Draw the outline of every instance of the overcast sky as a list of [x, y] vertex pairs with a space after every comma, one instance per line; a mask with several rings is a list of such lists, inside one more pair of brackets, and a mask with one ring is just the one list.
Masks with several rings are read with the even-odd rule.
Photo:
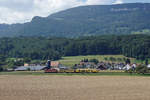
[[150, 0], [0, 0], [0, 23], [10, 23], [8, 24], [15, 23], [21, 23], [29, 21], [35, 16], [42, 16], [44, 17], [49, 15], [55, 12], [56, 12], [73, 7], [84, 5], [95, 5], [112, 4], [128, 3], [135, 2], [145, 2], [150, 3]]

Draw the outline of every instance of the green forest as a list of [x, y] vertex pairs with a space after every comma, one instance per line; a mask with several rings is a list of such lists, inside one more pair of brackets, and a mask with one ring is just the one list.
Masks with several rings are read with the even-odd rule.
[[119, 54], [123, 55], [127, 57], [132, 57], [137, 59], [144, 60], [150, 57], [150, 36], [148, 35], [101, 35], [99, 36], [87, 37], [73, 38], [75, 39], [69, 38], [65, 38], [45, 37], [23, 37], [5, 38], [1, 38], [0, 41], [0, 52], [1, 56], [3, 56], [7, 58], [29, 58], [33, 60], [48, 60], [46, 59], [56, 60], [60, 59], [63, 56], [69, 56], [88, 55], [110, 55], [108, 54], [114, 55]]

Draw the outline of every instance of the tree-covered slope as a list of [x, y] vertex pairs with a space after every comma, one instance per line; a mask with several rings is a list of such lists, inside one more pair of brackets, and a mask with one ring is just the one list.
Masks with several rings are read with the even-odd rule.
[[83, 37], [74, 39], [66, 38], [44, 37], [24, 37], [4, 38], [0, 38], [0, 56], [3, 55], [8, 58], [30, 58], [34, 60], [34, 59], [45, 60], [49, 59], [54, 60], [60, 59], [63, 56], [69, 56], [88, 55], [116, 55], [120, 54], [125, 56], [143, 60], [150, 58], [150, 35], [100, 35], [102, 36], [97, 36]]
[[16, 24], [17, 25], [11, 25], [6, 28], [1, 29], [1, 24], [0, 27], [0, 34], [3, 36], [52, 36], [67, 37], [88, 36], [92, 35], [109, 34], [137, 34], [150, 33], [150, 19], [149, 21], [150, 15], [150, 4], [148, 3], [132, 3], [130, 4], [109, 5], [100, 5], [84, 6], [73, 8], [53, 14], [49, 16], [44, 18], [40, 17], [34, 17], [31, 22], [20, 25]]

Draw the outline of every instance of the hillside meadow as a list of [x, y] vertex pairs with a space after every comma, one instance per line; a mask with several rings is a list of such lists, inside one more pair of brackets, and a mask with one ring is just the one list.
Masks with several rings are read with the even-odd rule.
[[[79, 64], [81, 60], [86, 59], [90, 59], [88, 60], [93, 59], [98, 59], [99, 61], [108, 62], [113, 62], [108, 59], [111, 57], [112, 57], [116, 59], [121, 58], [121, 59], [126, 58], [128, 58], [122, 55], [89, 55], [87, 56], [72, 56], [62, 57], [62, 59], [57, 61], [61, 62], [60, 63], [66, 66], [70, 66], [71, 67], [75, 65], [75, 64]], [[137, 60], [134, 58], [130, 58], [132, 63], [143, 63], [143, 61], [139, 60]], [[123, 62], [125, 61], [121, 60], [123, 61], [119, 61], [115, 60], [117, 61], [112, 61], [116, 63]], [[105, 60], [106, 57], [108, 60]]]

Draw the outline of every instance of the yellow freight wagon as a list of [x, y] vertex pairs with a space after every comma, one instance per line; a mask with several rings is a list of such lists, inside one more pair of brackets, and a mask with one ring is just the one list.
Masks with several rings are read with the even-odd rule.
[[58, 71], [60, 72], [58, 73], [98, 73], [100, 71], [96, 69], [62, 69]]
[[64, 73], [74, 73], [75, 72], [74, 69], [69, 69], [64, 71], [66, 72]]
[[96, 69], [76, 69], [75, 72], [78, 73], [97, 73], [99, 71]]

